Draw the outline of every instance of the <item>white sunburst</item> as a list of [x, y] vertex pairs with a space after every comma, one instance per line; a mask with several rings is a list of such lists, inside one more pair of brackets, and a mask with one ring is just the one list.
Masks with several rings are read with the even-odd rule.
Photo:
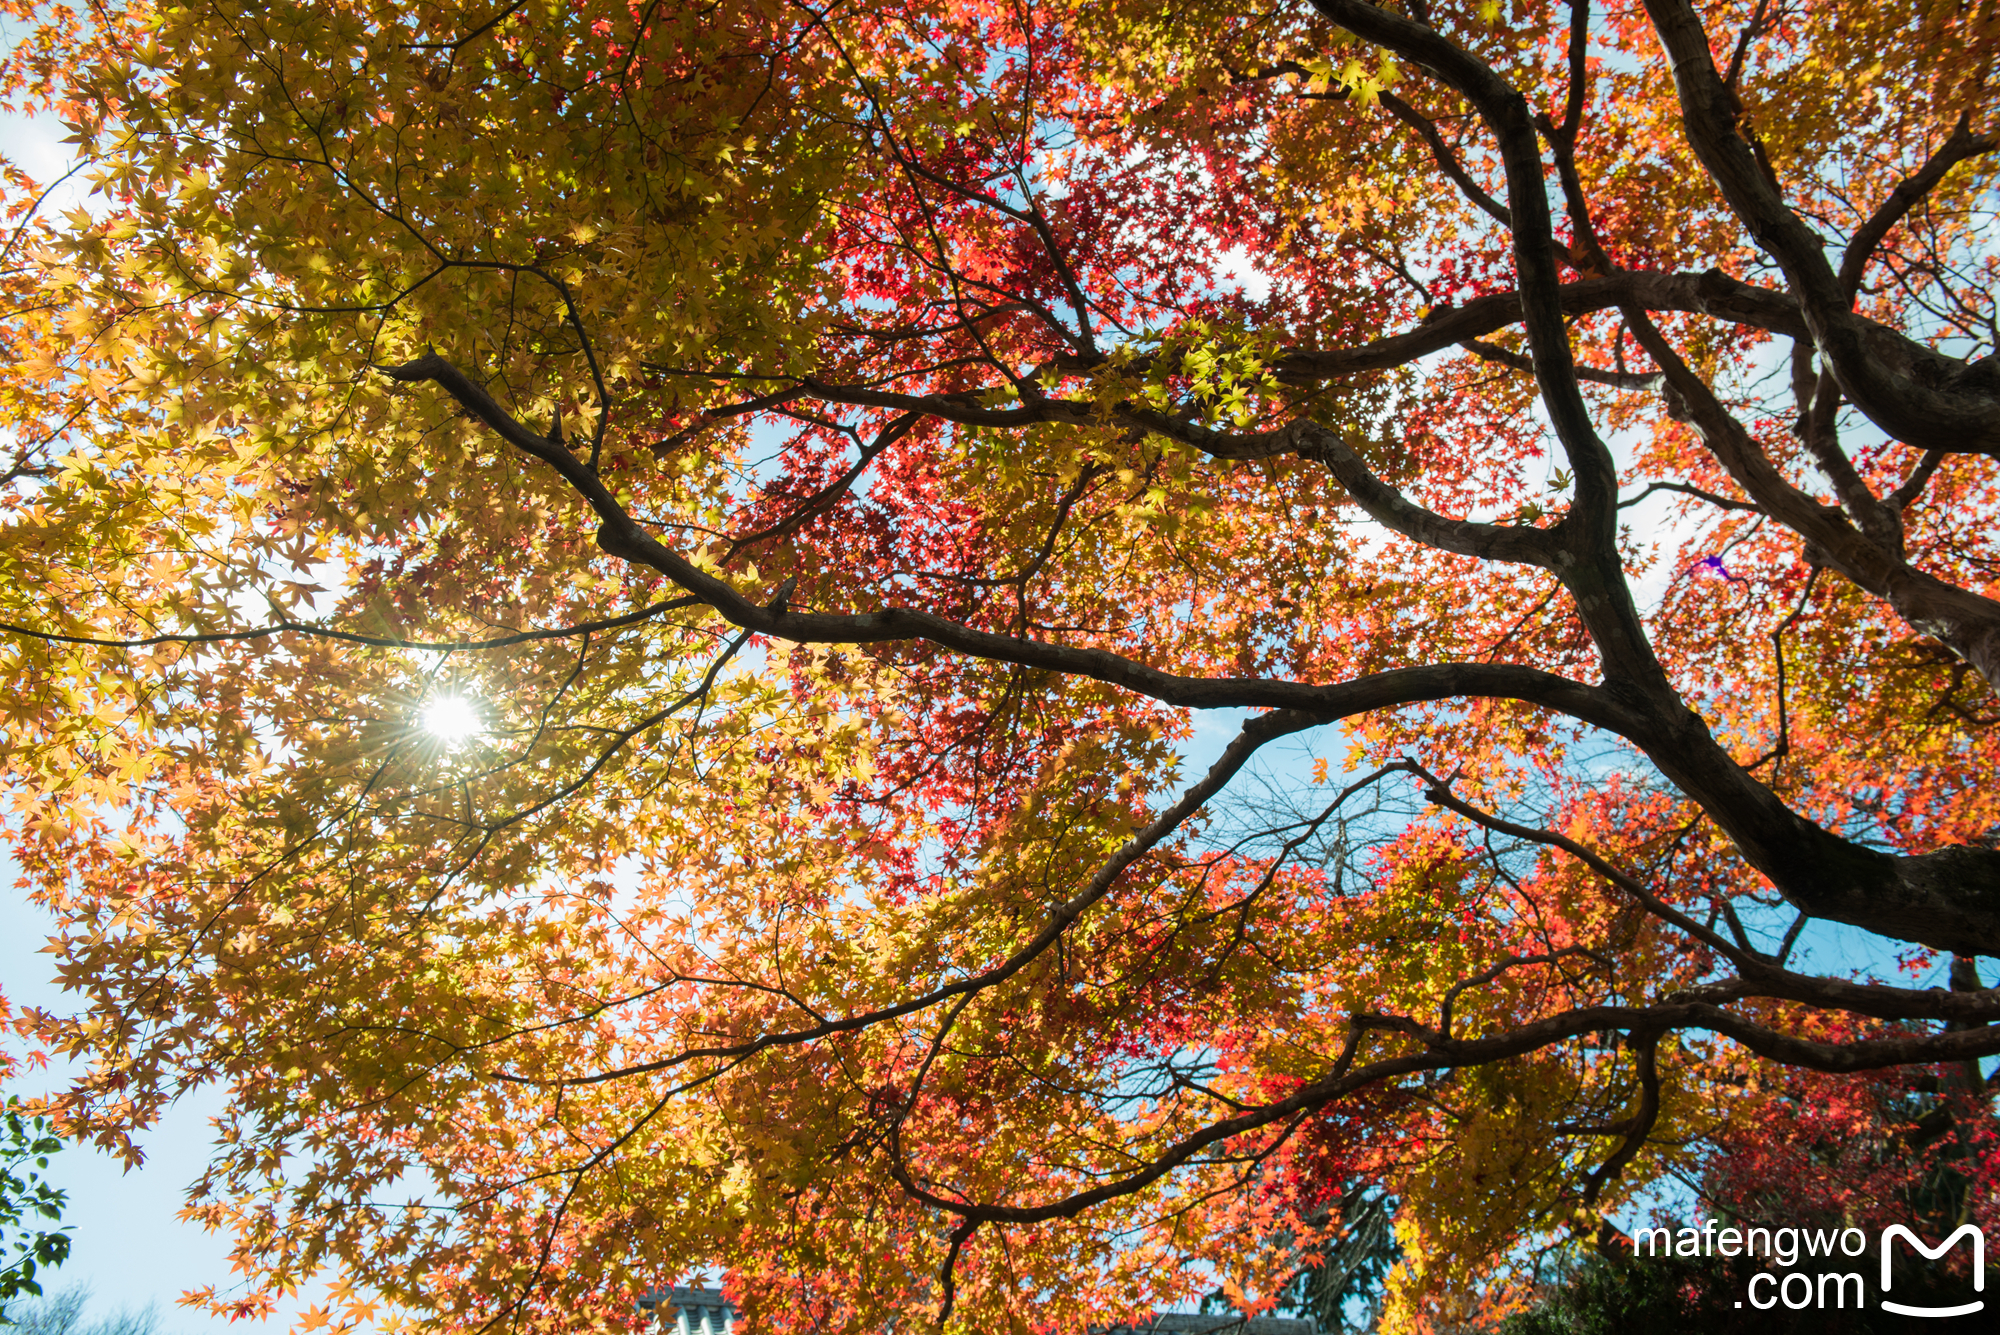
[[461, 695], [452, 694], [435, 697], [425, 704], [419, 720], [424, 731], [446, 745], [454, 747], [483, 735], [486, 730], [484, 717], [475, 702]]

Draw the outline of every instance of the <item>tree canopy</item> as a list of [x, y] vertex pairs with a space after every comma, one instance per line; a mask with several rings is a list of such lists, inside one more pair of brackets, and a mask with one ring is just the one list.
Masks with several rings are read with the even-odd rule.
[[[2000, 1000], [1977, 961], [2000, 954], [2000, 579], [1992, 2], [1105, 0], [1101, 3], [454, 0], [48, 5], [11, 0], [4, 97], [69, 125], [89, 196], [64, 213], [41, 182], [7, 168], [0, 582], [8, 841], [57, 938], [75, 1013], [37, 1015], [41, 1038], [90, 1066], [47, 1110], [108, 1146], [196, 1085], [229, 1098], [193, 1216], [235, 1232], [249, 1287], [200, 1296], [242, 1314], [319, 1275], [335, 1285], [311, 1323], [412, 1319], [443, 1331], [619, 1325], [635, 1293], [717, 1265], [750, 1319], [771, 1330], [1078, 1330], [1215, 1289], [1249, 1309], [1279, 1294], [1358, 1189], [1398, 1202], [1389, 1327], [1517, 1305], [1528, 1258], [1732, 1151], [1823, 1145], [1798, 1119], [1855, 1098], [1878, 1154], [1830, 1192], [1862, 1190], [1895, 1155], [1951, 1155], [1972, 1217], [1993, 1215], [1983, 1058], [2000, 1052]], [[1915, 976], [1855, 976], [1821, 940], [1862, 941]]]

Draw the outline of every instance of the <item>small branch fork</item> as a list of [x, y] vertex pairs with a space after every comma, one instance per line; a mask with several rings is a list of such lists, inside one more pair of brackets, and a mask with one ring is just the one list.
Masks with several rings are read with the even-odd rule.
[[1594, 1205], [1605, 1185], [1618, 1177], [1642, 1148], [1660, 1113], [1661, 1091], [1657, 1065], [1658, 1034], [1649, 1032], [1635, 1033], [1631, 1042], [1636, 1054], [1640, 1087], [1639, 1103], [1631, 1116], [1589, 1133], [1623, 1136], [1622, 1142], [1605, 1161], [1587, 1177], [1582, 1193], [1585, 1206]]

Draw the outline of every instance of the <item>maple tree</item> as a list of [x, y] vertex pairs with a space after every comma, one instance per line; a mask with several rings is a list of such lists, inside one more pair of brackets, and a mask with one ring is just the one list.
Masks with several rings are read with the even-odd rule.
[[[1925, 1113], [1978, 1159], [2000, 1003], [1976, 961], [2000, 953], [1995, 327], [1993, 5], [1809, 1], [1033, 6], [974, 0], [673, 5], [566, 0], [41, 6], [12, 1], [5, 96], [70, 125], [90, 200], [50, 211], [47, 183], [8, 168], [5, 547], [0, 552], [10, 841], [80, 1008], [37, 1024], [90, 1072], [47, 1104], [67, 1129], [115, 1146], [186, 1089], [220, 1085], [229, 1105], [191, 1216], [234, 1231], [250, 1288], [196, 1297], [244, 1315], [318, 1275], [334, 1287], [306, 1324], [420, 1320], [448, 1330], [620, 1323], [635, 1291], [718, 1264], [750, 1319], [772, 1329], [1077, 1329], [1214, 1290], [1252, 1311], [1283, 1291], [1359, 1185], [1398, 1201], [1389, 1328], [1518, 1307], [1523, 1250], [1572, 1232], [1615, 1242], [1612, 1214], [1648, 1186], [1789, 1117], [1787, 1070], [1847, 1088], [1885, 1069], [1957, 1091]], [[1936, 988], [1808, 967], [1815, 921], [1951, 972]], [[1985, 1168], [1964, 1208], [1991, 1217]]]

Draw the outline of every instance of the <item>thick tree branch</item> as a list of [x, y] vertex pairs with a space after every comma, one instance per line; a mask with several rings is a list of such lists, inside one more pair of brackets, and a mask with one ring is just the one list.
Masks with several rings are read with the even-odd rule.
[[1447, 517], [1410, 502], [1401, 492], [1381, 481], [1336, 431], [1304, 419], [1294, 427], [1300, 455], [1320, 460], [1371, 517], [1400, 535], [1436, 549], [1485, 559], [1502, 560], [1554, 569], [1559, 565], [1560, 548], [1552, 531], [1527, 526], [1503, 525]]
[[1941, 641], [1994, 685], [2000, 688], [2000, 604], [1915, 569], [1895, 550], [1861, 532], [1841, 511], [1824, 505], [1786, 481], [1749, 433], [1678, 354], [1642, 310], [1627, 309], [1628, 323], [1636, 339], [1665, 374], [1670, 410], [1690, 421], [1735, 482], [1768, 514], [1802, 537], [1817, 556], [1868, 592], [1884, 600], [1912, 627]]
[[[766, 605], [691, 562], [647, 533], [579, 459], [551, 449], [543, 438], [518, 423], [484, 389], [434, 355], [388, 372], [405, 381], [432, 380], [483, 421], [499, 421], [502, 438], [554, 467], [591, 508], [600, 522], [599, 545], [612, 555], [657, 569], [740, 628], [794, 642], [862, 644], [922, 640], [977, 657], [1096, 679], [1182, 707], [1294, 709], [1332, 719], [1375, 709], [1473, 695], [1527, 699], [1619, 733], [1635, 723], [1609, 694], [1548, 672], [1502, 664], [1456, 664], [1400, 669], [1330, 686], [1263, 678], [1211, 678], [1168, 673], [1113, 652], [984, 631], [929, 612], [893, 607], [853, 614], [823, 614]], [[1469, 524], [1434, 515], [1403, 502], [1423, 524], [1466, 525], [1457, 541], [1522, 545], [1514, 559], [1531, 560], [1540, 530]], [[1337, 450], [1347, 447], [1323, 427], [1286, 428], [1288, 437]]]
[[1473, 104], [1497, 141], [1507, 184], [1515, 267], [1519, 280], [1522, 315], [1543, 401], [1577, 478], [1577, 503], [1570, 515], [1598, 547], [1610, 548], [1614, 541], [1615, 467], [1597, 435], [1576, 383], [1573, 357], [1560, 299], [1561, 282], [1554, 255], [1556, 244], [1536, 129], [1527, 100], [1489, 67], [1430, 28], [1358, 0], [1313, 0], [1314, 8], [1337, 25], [1421, 65]]
[[1742, 107], [1716, 70], [1702, 23], [1688, 0], [1644, 0], [1672, 66], [1689, 142], [1737, 216], [1783, 271], [1819, 349], [1849, 400], [1884, 432], [1920, 447], [2000, 456], [2000, 381], [1985, 362], [1969, 367], [1903, 339], [1878, 337], [1879, 327], [1852, 312], [1851, 293], [1827, 259], [1822, 239], [1786, 205], [1768, 163], [1742, 124]]
[[1503, 227], [1512, 228], [1512, 213], [1473, 179], [1450, 146], [1444, 140], [1435, 123], [1386, 88], [1377, 95], [1379, 103], [1399, 120], [1416, 131], [1430, 149], [1437, 165], [1458, 187], [1467, 199]]
[[[1806, 326], [1796, 304], [1785, 294], [1732, 278], [1716, 269], [1697, 274], [1622, 269], [1616, 274], [1561, 284], [1556, 292], [1562, 314], [1574, 317], [1635, 305], [1643, 309], [1698, 314], [1791, 337], [1807, 337]], [[1516, 291], [1476, 297], [1460, 305], [1435, 308], [1414, 328], [1349, 348], [1286, 350], [1271, 361], [1270, 370], [1281, 382], [1301, 385], [1408, 365], [1425, 356], [1485, 337], [1522, 322], [1522, 296]], [[1108, 357], [1086, 358], [1060, 354], [1048, 363], [1055, 372], [1088, 373], [1108, 364]], [[1141, 374], [1154, 366], [1151, 358], [1139, 357], [1124, 365]], [[1885, 327], [1875, 326], [1879, 337], [1901, 338]], [[1522, 363], [1531, 370], [1532, 357]]]
[[1568, 588], [1598, 650], [1608, 679], [1627, 683], [1650, 695], [1671, 697], [1672, 688], [1645, 631], [1625, 577], [1618, 547], [1617, 472], [1610, 452], [1598, 435], [1582, 395], [1564, 315], [1552, 217], [1536, 126], [1526, 99], [1488, 66], [1435, 31], [1360, 0], [1313, 0], [1314, 8], [1338, 25], [1421, 65], [1472, 103], [1497, 141], [1506, 178], [1522, 316], [1542, 402], [1575, 479], [1574, 501], [1554, 531], [1562, 551], [1554, 570]]
[[1842, 398], [1837, 382], [1829, 370], [1822, 370], [1816, 379], [1806, 410], [1800, 416], [1796, 431], [1823, 476], [1829, 481], [1847, 514], [1860, 531], [1892, 557], [1900, 561], [1904, 555], [1904, 532], [1899, 513], [1876, 497], [1839, 443], [1838, 412]]
[[[1473, 695], [1516, 699], [1550, 708], [1623, 736], [1640, 747], [1666, 776], [1710, 812], [1747, 858], [1793, 902], [1811, 915], [1962, 953], [2000, 953], [2000, 854], [1977, 848], [1954, 848], [1903, 859], [1853, 845], [1795, 814], [1723, 750], [1700, 718], [1684, 707], [1660, 671], [1657, 684], [1613, 675], [1604, 687], [1592, 687], [1533, 669], [1499, 664], [1458, 664], [1402, 669], [1326, 686], [1270, 679], [1194, 678], [1160, 671], [1116, 653], [982, 631], [931, 613], [897, 607], [846, 615], [794, 611], [781, 602], [762, 604], [663, 545], [633, 519], [587, 465], [520, 424], [481, 387], [434, 355], [387, 372], [404, 381], [432, 380], [523, 452], [549, 463], [587, 502], [600, 520], [598, 542], [607, 553], [657, 569], [742, 629], [800, 643], [875, 643], [922, 640], [973, 656], [1105, 681], [1176, 706], [1257, 707], [1294, 711], [1326, 722], [1375, 709]], [[1553, 531], [1474, 525], [1423, 512], [1377, 482], [1333, 432], [1301, 423], [1300, 440], [1352, 475], [1383, 518], [1458, 550], [1539, 563]], [[1698, 383], [1671, 352], [1653, 331], [1670, 384]], [[1576, 594], [1575, 568], [1564, 570], [1557, 550], [1556, 571]], [[1577, 601], [1587, 621], [1597, 612], [1580, 592]]]
[[1605, 1184], [1618, 1177], [1643, 1146], [1659, 1117], [1661, 1087], [1657, 1067], [1658, 1034], [1634, 1035], [1633, 1045], [1636, 1050], [1640, 1088], [1638, 1105], [1630, 1117], [1612, 1125], [1609, 1130], [1624, 1137], [1620, 1145], [1604, 1163], [1587, 1177], [1582, 1195], [1585, 1205], [1594, 1205]]
[[[1625, 390], [1638, 391], [1657, 390], [1662, 382], [1659, 374], [1618, 371], [1580, 365], [1575, 370], [1579, 380]], [[1474, 339], [1462, 345], [1483, 359], [1531, 373], [1533, 369], [1532, 358], [1488, 341]]]

